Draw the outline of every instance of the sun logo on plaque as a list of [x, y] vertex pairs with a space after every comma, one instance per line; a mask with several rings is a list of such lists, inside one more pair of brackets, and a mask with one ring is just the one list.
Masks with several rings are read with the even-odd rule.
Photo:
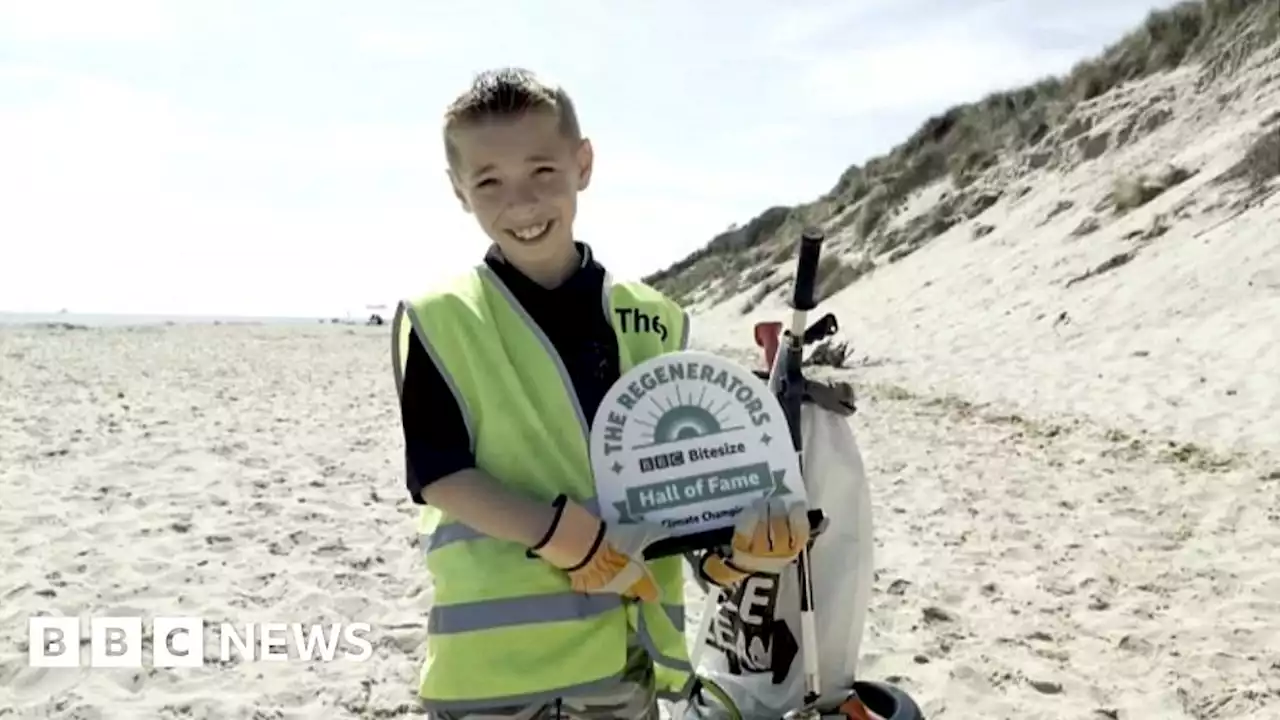
[[705, 400], [706, 390], [695, 400], [692, 396], [684, 397], [677, 385], [674, 400], [668, 398], [665, 406], [651, 395], [650, 403], [657, 411], [650, 410], [647, 419], [634, 418], [634, 422], [647, 428], [639, 434], [645, 442], [634, 447], [639, 448], [665, 444], [723, 433], [741, 429], [740, 427], [725, 427], [725, 411], [729, 406], [728, 402], [716, 409], [714, 402]]
[[652, 432], [652, 438], [655, 444], [666, 443], [709, 435], [720, 431], [720, 421], [707, 409], [694, 405], [680, 405], [672, 408], [658, 418]]
[[641, 521], [663, 525], [677, 535], [734, 525], [736, 516], [758, 498], [791, 495], [802, 489], [797, 455], [790, 443], [770, 441], [790, 436], [786, 417], [767, 384], [744, 367], [714, 355], [696, 351], [683, 351], [652, 358], [631, 369], [615, 383], [603, 400], [590, 428], [591, 465], [603, 520], [623, 524]]

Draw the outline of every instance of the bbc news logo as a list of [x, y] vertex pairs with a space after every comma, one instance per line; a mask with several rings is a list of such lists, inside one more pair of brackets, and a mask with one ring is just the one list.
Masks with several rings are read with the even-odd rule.
[[[334, 661], [338, 659], [357, 662], [368, 660], [374, 651], [368, 637], [371, 628], [367, 623], [333, 624], [270, 623], [216, 624], [217, 655], [208, 655], [204, 621], [197, 617], [154, 617], [151, 623], [152, 666], [162, 668], [201, 667], [207, 659], [227, 663], [235, 661]], [[144, 633], [142, 617], [92, 617], [89, 623], [89, 667], [141, 667]], [[29, 665], [33, 667], [81, 667], [82, 638], [80, 617], [29, 617], [28, 644]]]

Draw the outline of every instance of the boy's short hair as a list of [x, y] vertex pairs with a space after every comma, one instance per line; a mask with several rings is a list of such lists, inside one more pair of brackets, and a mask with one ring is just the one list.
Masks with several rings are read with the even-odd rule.
[[457, 152], [449, 134], [456, 128], [493, 119], [506, 119], [518, 117], [529, 111], [545, 110], [556, 113], [559, 121], [559, 131], [568, 139], [575, 141], [581, 140], [581, 132], [574, 104], [565, 90], [559, 86], [545, 81], [532, 72], [522, 68], [509, 67], [484, 71], [476, 75], [471, 86], [451, 103], [445, 112], [444, 137], [446, 156], [451, 167], [457, 163]]

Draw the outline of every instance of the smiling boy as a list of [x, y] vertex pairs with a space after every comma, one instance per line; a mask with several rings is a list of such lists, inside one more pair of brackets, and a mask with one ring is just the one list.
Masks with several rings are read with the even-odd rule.
[[[668, 531], [646, 524], [609, 525], [599, 519], [587, 447], [588, 429], [601, 400], [620, 375], [647, 358], [686, 348], [689, 322], [682, 308], [642, 282], [615, 282], [573, 233], [578, 194], [590, 185], [594, 149], [582, 133], [569, 95], [522, 69], [483, 72], [445, 113], [444, 142], [454, 194], [492, 242], [483, 264], [417, 299], [399, 304], [393, 324], [394, 366], [406, 447], [407, 485], [420, 510], [419, 528], [435, 590], [418, 693], [437, 720], [502, 717], [642, 720], [658, 717], [657, 697], [685, 697], [693, 679], [685, 645], [681, 559], [643, 560], [643, 549]], [[802, 514], [762, 505], [747, 525], [739, 551], [705, 564], [708, 576], [724, 584], [759, 568], [782, 567], [796, 555], [809, 535]], [[661, 323], [623, 323], [639, 312]]]

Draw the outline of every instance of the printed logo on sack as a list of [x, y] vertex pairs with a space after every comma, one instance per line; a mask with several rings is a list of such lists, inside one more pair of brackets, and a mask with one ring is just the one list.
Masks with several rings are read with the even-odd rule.
[[[150, 629], [153, 668], [201, 667], [205, 662], [262, 661], [347, 661], [362, 662], [372, 657], [373, 647], [367, 637], [371, 631], [368, 623], [333, 624], [269, 623], [207, 623], [199, 617], [154, 617]], [[87, 664], [82, 657], [82, 626], [80, 617], [39, 616], [28, 619], [28, 664], [33, 667], [143, 667], [144, 623], [142, 617], [92, 617], [89, 622]], [[215, 636], [217, 653], [210, 655], [205, 630]]]
[[744, 675], [770, 673], [772, 684], [781, 684], [787, 678], [799, 650], [797, 639], [785, 620], [779, 618], [779, 601], [780, 597], [779, 576], [760, 574], [746, 577], [717, 608], [706, 643], [720, 652], [729, 675]]
[[679, 530], [680, 534], [730, 525], [743, 508], [760, 497], [792, 494], [789, 482], [799, 483], [799, 467], [781, 407], [762, 381], [742, 367], [711, 354], [691, 351], [663, 355], [637, 366], [621, 378], [608, 392], [592, 425], [591, 455], [603, 519], [624, 523], [645, 520]]

